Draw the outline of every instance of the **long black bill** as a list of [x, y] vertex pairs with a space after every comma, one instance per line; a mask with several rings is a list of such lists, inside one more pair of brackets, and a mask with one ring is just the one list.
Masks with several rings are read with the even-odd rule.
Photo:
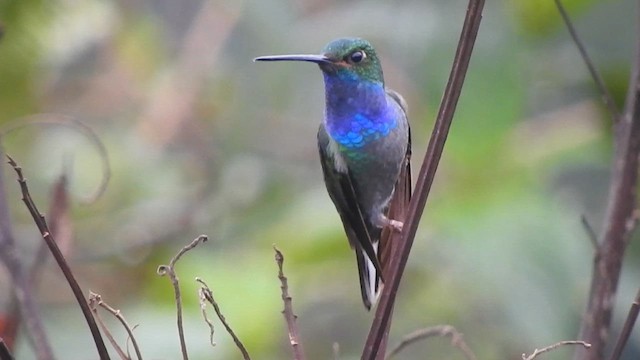
[[275, 55], [271, 56], [261, 56], [254, 59], [254, 61], [304, 61], [316, 63], [329, 63], [331, 62], [329, 58], [323, 55]]

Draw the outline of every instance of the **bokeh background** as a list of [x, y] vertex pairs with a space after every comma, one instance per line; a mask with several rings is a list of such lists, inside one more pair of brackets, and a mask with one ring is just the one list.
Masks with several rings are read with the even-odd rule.
[[[23, 166], [36, 202], [46, 210], [54, 181], [63, 171], [69, 175], [73, 234], [68, 257], [84, 289], [96, 291], [132, 323], [145, 356], [150, 359], [180, 358], [172, 290], [169, 281], [156, 275], [156, 267], [201, 233], [213, 240], [186, 255], [177, 266], [184, 294], [187, 341], [192, 358], [240, 358], [229, 337], [218, 325], [215, 348], [210, 347], [208, 329], [201, 319], [195, 276], [207, 280], [226, 316], [255, 359], [290, 359], [272, 243], [285, 252], [285, 265], [306, 351], [314, 359], [331, 359], [333, 342], [339, 343], [341, 359], [358, 359], [371, 319], [360, 303], [354, 257], [348, 247], [338, 217], [323, 187], [315, 140], [324, 105], [321, 75], [315, 65], [295, 63], [252, 63], [254, 56], [287, 53], [316, 53], [332, 38], [361, 35], [373, 42], [383, 63], [387, 85], [404, 94], [410, 106], [415, 168], [421, 161], [451, 64], [466, 5], [465, 1], [176, 0], [84, 1], [0, 0], [0, 21], [5, 33], [0, 45], [0, 124], [6, 127], [39, 119], [73, 118], [91, 127], [104, 143], [112, 170], [105, 195], [90, 205], [82, 203], [98, 186], [104, 174], [96, 147], [76, 129], [66, 126], [29, 126], [4, 135], [2, 147]], [[480, 359], [519, 359], [524, 351], [576, 337], [591, 275], [592, 247], [579, 218], [584, 215], [599, 232], [605, 210], [612, 151], [611, 119], [551, 0], [488, 1], [470, 69], [445, 151], [398, 298], [390, 343], [417, 328], [446, 323], [457, 327]], [[580, 34], [620, 106], [624, 98], [635, 36], [635, 5], [632, 0], [608, 1], [565, 1]], [[86, 326], [58, 269], [50, 260], [36, 293], [48, 334], [59, 359], [97, 358]], [[25, 266], [30, 263], [41, 240], [21, 200], [13, 172], [6, 166], [4, 173], [14, 231]], [[640, 244], [635, 236], [625, 260], [615, 315], [614, 337], [620, 328], [640, 279]], [[463, 359], [446, 339], [432, 339], [403, 352], [401, 359]], [[5, 270], [0, 271], [0, 307], [10, 302], [11, 285]], [[26, 336], [21, 336], [16, 354], [19, 359], [33, 358]], [[640, 344], [637, 330], [624, 359], [638, 359]], [[568, 359], [572, 349], [561, 349], [547, 358]], [[127, 339], [115, 321], [108, 321], [120, 341]]]

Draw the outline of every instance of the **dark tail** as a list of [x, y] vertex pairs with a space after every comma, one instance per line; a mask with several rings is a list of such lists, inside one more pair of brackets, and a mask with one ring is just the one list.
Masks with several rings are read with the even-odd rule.
[[[381, 287], [381, 279], [373, 262], [369, 259], [367, 255], [363, 253], [361, 249], [357, 248], [355, 249], [360, 282], [361, 295], [365, 307], [369, 310], [376, 301]], [[377, 244], [373, 246], [377, 250]]]

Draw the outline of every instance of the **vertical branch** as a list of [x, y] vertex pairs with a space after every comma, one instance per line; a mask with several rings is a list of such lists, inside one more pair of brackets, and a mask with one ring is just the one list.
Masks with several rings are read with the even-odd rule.
[[169, 276], [173, 287], [176, 304], [177, 318], [177, 325], [182, 355], [184, 360], [188, 360], [188, 353], [184, 333], [182, 314], [182, 301], [179, 283], [179, 280], [175, 271], [175, 266], [178, 260], [187, 252], [191, 250], [201, 243], [206, 242], [209, 238], [205, 235], [200, 235], [189, 244], [182, 248], [170, 261], [169, 265], [160, 265], [157, 269], [157, 274], [161, 276]]
[[381, 295], [373, 322], [362, 355], [362, 359], [371, 360], [376, 358], [392, 313], [394, 302], [407, 261], [426, 202], [444, 146], [460, 94], [481, 20], [484, 0], [470, 0], [468, 5], [467, 12], [450, 75], [440, 107], [436, 122], [416, 184], [416, 189], [410, 203], [407, 218], [402, 234], [393, 236], [392, 241], [399, 241], [399, 245], [392, 255], [389, 274]]
[[636, 188], [638, 177], [638, 158], [640, 151], [640, 24], [637, 32], [636, 52], [624, 109], [619, 121], [615, 126], [615, 155], [609, 194], [609, 200], [600, 245], [594, 260], [593, 274], [588, 304], [582, 320], [580, 339], [592, 344], [592, 349], [588, 352], [579, 348], [574, 355], [574, 360], [593, 360], [602, 359], [609, 335], [613, 307], [625, 250], [636, 222]]
[[286, 320], [288, 328], [289, 341], [294, 355], [294, 360], [305, 360], [304, 351], [300, 340], [299, 332], [296, 320], [298, 319], [293, 310], [292, 298], [289, 294], [288, 289], [288, 282], [287, 278], [284, 274], [283, 269], [284, 255], [274, 246], [275, 258], [278, 268], [278, 277], [281, 283], [281, 293], [284, 304], [284, 308], [282, 312]]

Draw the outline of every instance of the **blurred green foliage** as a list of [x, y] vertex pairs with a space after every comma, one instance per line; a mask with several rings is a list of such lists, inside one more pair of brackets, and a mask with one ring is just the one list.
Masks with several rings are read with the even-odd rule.
[[[0, 45], [0, 123], [27, 122], [33, 113], [54, 113], [70, 116], [92, 127], [108, 149], [112, 175], [106, 194], [91, 206], [80, 202], [95, 189], [102, 175], [94, 146], [80, 134], [69, 127], [26, 127], [4, 136], [3, 148], [23, 165], [36, 201], [46, 210], [51, 184], [63, 170], [70, 175], [74, 237], [70, 259], [83, 287], [100, 293], [109, 304], [123, 310], [148, 358], [176, 359], [180, 357], [170, 282], [155, 275], [155, 269], [201, 232], [212, 240], [186, 255], [177, 266], [184, 296], [187, 340], [193, 358], [239, 358], [231, 340], [218, 325], [215, 349], [208, 344], [208, 330], [200, 318], [195, 276], [207, 281], [226, 316], [255, 359], [284, 359], [289, 353], [272, 243], [282, 250], [305, 346], [311, 358], [331, 358], [333, 342], [340, 344], [341, 359], [357, 359], [372, 317], [360, 305], [355, 262], [322, 182], [314, 136], [324, 107], [321, 73], [310, 64], [255, 64], [250, 60], [257, 55], [318, 52], [331, 38], [359, 35], [373, 41], [382, 60], [387, 85], [401, 92], [409, 101], [414, 147], [414, 168], [420, 165], [449, 70], [465, 9], [464, 1], [341, 1], [229, 0], [177, 2], [166, 0], [57, 2], [0, 0], [0, 22], [6, 30]], [[576, 337], [590, 279], [592, 248], [579, 219], [583, 213], [599, 231], [605, 207], [611, 156], [611, 121], [575, 47], [571, 42], [552, 0], [488, 2], [469, 73], [396, 307], [391, 344], [416, 328], [445, 323], [456, 326], [481, 359], [514, 359], [543, 345]], [[566, 5], [589, 50], [619, 103], [623, 102], [635, 33], [632, 1], [566, 0]], [[57, 356], [68, 360], [94, 357], [88, 332], [57, 269], [51, 264], [37, 293]], [[17, 187], [11, 173], [4, 178], [12, 208], [13, 230], [28, 264], [40, 239], [20, 201]], [[624, 267], [615, 316], [614, 336], [626, 313], [640, 275], [638, 240], [634, 238]], [[463, 358], [445, 339], [433, 339], [410, 348], [398, 359]], [[0, 305], [8, 302], [9, 283], [0, 276]], [[27, 341], [23, 336], [17, 358], [33, 357]], [[640, 343], [636, 336], [625, 359], [637, 359]], [[547, 356], [551, 359], [567, 358], [569, 349]], [[110, 324], [123, 343], [126, 337], [114, 321]]]

